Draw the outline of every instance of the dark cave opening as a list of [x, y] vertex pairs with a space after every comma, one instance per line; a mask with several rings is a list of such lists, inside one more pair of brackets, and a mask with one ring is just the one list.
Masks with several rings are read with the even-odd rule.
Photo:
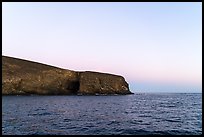
[[79, 92], [80, 82], [78, 81], [69, 81], [68, 84], [67, 90], [71, 91], [72, 93], [73, 94], [77, 94], [78, 90]]

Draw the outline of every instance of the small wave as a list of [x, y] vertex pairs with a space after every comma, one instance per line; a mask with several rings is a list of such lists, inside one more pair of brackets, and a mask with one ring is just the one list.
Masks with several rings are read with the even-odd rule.
[[142, 125], [151, 125], [151, 123], [150, 123], [144, 122], [146, 123], [139, 123]]
[[166, 119], [163, 121], [174, 122], [182, 122], [179, 120], [174, 120], [170, 119]]
[[109, 121], [111, 122], [106, 125], [110, 125], [114, 124], [118, 125], [120, 122], [113, 120], [111, 121]]
[[38, 111], [47, 110], [43, 108], [42, 108], [38, 108], [33, 111]]
[[66, 118], [65, 117], [64, 122], [70, 122], [72, 120], [67, 118]]
[[28, 116], [41, 116], [52, 115], [52, 114], [48, 112], [43, 112], [45, 113], [38, 113], [28, 114]]
[[137, 117], [153, 117], [150, 115], [140, 115]]
[[139, 124], [143, 122], [142, 120], [133, 120], [129, 122], [131, 123], [129, 124]]
[[177, 107], [174, 105], [169, 105], [171, 106], [166, 106], [169, 107]]

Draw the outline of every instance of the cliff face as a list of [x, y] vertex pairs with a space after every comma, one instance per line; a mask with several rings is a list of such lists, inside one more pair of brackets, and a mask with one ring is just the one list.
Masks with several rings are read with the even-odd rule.
[[122, 76], [120, 76], [109, 74], [94, 72], [84, 72], [82, 73], [81, 73], [79, 81], [80, 85], [79, 92], [80, 93], [84, 94], [82, 93], [95, 94], [95, 93], [102, 94], [127, 94], [130, 92], [129, 89], [128, 84]]
[[91, 94], [132, 94], [129, 90], [128, 84], [122, 76], [119, 76], [110, 74], [94, 72], [77, 72], [63, 69], [39, 63], [14, 58], [10, 57], [2, 56], [2, 95], [24, 95], [28, 94], [51, 95], [61, 95], [80, 94], [84, 95]]

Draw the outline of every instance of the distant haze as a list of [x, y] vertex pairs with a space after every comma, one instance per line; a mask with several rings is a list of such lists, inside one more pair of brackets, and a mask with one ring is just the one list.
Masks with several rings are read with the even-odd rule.
[[26, 3], [2, 2], [2, 35], [3, 39], [2, 46], [2, 55], [30, 60], [72, 70], [81, 71], [96, 71], [116, 74], [124, 76], [127, 81], [130, 85], [131, 92], [201, 92], [202, 88], [202, 2], [197, 2], [153, 3], [142, 2], [126, 3], [121, 2], [119, 3], [95, 3], [51, 2], [48, 3], [44, 2]]

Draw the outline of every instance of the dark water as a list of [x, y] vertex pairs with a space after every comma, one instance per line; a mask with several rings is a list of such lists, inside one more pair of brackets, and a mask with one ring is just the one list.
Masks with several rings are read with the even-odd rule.
[[172, 93], [145, 93], [138, 93], [133, 95], [117, 96], [2, 96], [2, 135], [11, 134], [23, 135], [38, 134], [68, 135], [89, 134], [103, 134], [107, 135], [112, 134], [120, 134], [147, 135], [151, 134], [178, 135], [193, 135], [202, 134], [202, 94]]

